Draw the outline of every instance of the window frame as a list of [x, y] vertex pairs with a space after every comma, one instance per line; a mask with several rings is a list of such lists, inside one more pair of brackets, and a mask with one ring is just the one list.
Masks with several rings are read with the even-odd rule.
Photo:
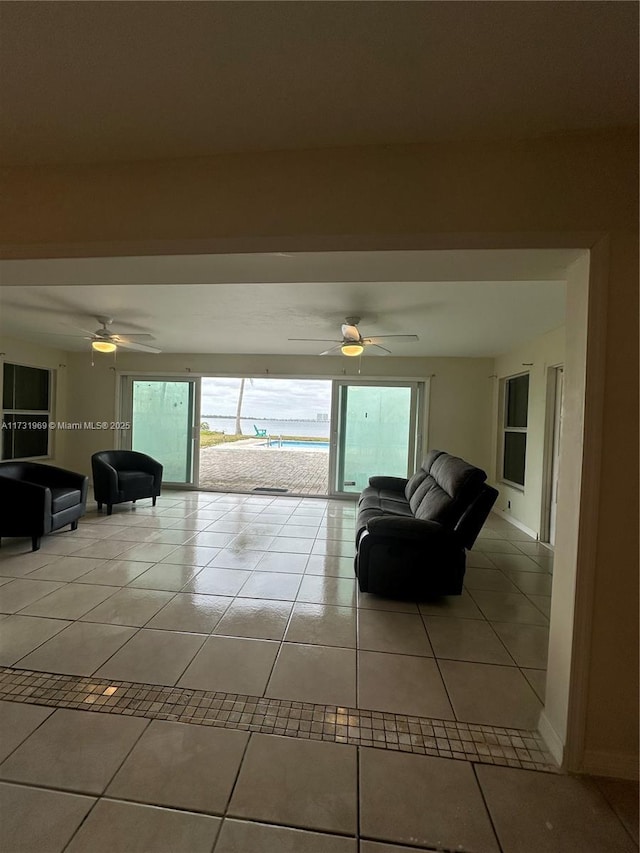
[[[524, 371], [502, 378], [501, 417], [501, 425], [500, 482], [524, 493], [526, 481], [527, 437], [529, 422], [529, 405], [531, 376], [530, 371]], [[506, 434], [524, 434], [525, 440], [523, 482], [519, 483], [506, 477], [505, 470]], [[528, 379], [527, 394], [526, 425], [522, 427], [508, 425], [507, 421], [509, 408], [508, 403], [510, 382], [526, 376]]]
[[55, 388], [55, 377], [56, 371], [52, 368], [39, 365], [27, 364], [11, 361], [2, 361], [2, 394], [4, 398], [4, 366], [21, 367], [42, 371], [48, 373], [48, 390], [47, 409], [17, 409], [4, 407], [4, 400], [0, 400], [2, 404], [2, 423], [4, 424], [8, 416], [32, 416], [36, 418], [46, 417], [47, 423], [47, 429], [37, 431], [46, 433], [46, 453], [28, 456], [4, 456], [4, 433], [0, 442], [0, 460], [5, 461], [29, 461], [51, 459], [53, 454], [53, 443], [52, 430], [48, 427], [53, 419]]

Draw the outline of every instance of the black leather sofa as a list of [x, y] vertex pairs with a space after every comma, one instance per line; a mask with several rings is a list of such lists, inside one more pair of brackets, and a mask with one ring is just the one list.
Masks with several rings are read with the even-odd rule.
[[409, 479], [379, 476], [370, 478], [368, 487], [364, 489], [358, 502], [355, 569], [360, 590], [387, 597], [420, 599], [461, 593], [466, 563], [466, 550], [472, 547], [498, 495], [497, 490], [486, 484], [486, 473], [461, 459], [442, 451], [434, 450], [429, 452], [419, 470]]
[[33, 551], [38, 550], [42, 536], [70, 524], [72, 531], [77, 528], [79, 518], [85, 514], [89, 480], [87, 476], [49, 465], [30, 462], [7, 461], [0, 464], [0, 537], [31, 537]]
[[145, 498], [152, 498], [154, 507], [161, 492], [163, 466], [150, 456], [136, 451], [126, 450], [98, 451], [92, 457], [92, 466], [94, 493], [99, 512], [106, 503], [108, 516], [112, 514], [112, 505]]

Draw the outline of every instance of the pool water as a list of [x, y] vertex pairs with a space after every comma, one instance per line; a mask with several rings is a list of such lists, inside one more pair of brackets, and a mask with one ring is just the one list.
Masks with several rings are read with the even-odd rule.
[[273, 448], [284, 449], [289, 449], [293, 450], [297, 449], [304, 450], [320, 450], [325, 451], [329, 449], [329, 441], [324, 441], [280, 440], [276, 438], [271, 438], [270, 442], [265, 442], [264, 446], [269, 446]]

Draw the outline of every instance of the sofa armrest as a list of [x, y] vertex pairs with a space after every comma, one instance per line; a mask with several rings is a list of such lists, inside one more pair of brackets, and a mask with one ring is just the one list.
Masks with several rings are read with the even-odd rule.
[[374, 476], [369, 478], [369, 485], [374, 488], [379, 489], [384, 489], [392, 491], [396, 491], [404, 493], [408, 480], [404, 478], [385, 476]]
[[436, 522], [408, 517], [386, 515], [373, 518], [367, 523], [366, 528], [370, 536], [393, 538], [407, 540], [417, 540], [425, 542], [438, 542], [444, 543], [448, 541], [455, 545], [456, 541], [454, 534], [442, 525]]

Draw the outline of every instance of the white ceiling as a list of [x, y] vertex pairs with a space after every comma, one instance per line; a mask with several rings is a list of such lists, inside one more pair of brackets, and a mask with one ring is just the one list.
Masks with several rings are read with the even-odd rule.
[[2, 156], [4, 163], [71, 163], [197, 156], [216, 152], [415, 142], [442, 139], [530, 136], [552, 132], [638, 123], [638, 5], [634, 2], [181, 2], [159, 3], [2, 3], [0, 66], [3, 95]]
[[8, 261], [0, 263], [0, 333], [67, 350], [81, 350], [88, 345], [74, 325], [90, 330], [96, 329], [95, 314], [114, 316], [113, 331], [151, 332], [163, 352], [200, 353], [317, 354], [329, 345], [288, 342], [289, 337], [338, 339], [340, 326], [346, 316], [359, 315], [364, 336], [410, 333], [419, 335], [418, 343], [397, 343], [389, 346], [395, 356], [493, 356], [564, 324], [565, 304], [564, 271], [577, 252], [543, 251], [406, 252], [290, 254]]

